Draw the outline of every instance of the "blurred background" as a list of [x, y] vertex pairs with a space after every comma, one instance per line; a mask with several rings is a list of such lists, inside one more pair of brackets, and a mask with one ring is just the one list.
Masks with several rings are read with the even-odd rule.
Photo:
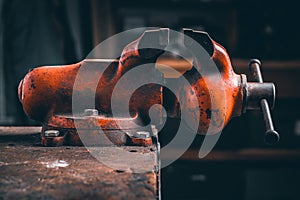
[[[71, 64], [82, 60], [100, 42], [113, 35], [125, 30], [141, 27], [166, 27], [176, 30], [184, 28], [191, 28], [208, 32], [211, 37], [226, 48], [231, 58], [235, 72], [249, 75], [247, 64], [250, 58], [259, 58], [262, 62], [262, 71], [265, 81], [274, 82], [277, 88], [276, 109], [272, 111], [275, 127], [281, 135], [281, 142], [274, 147], [266, 146], [263, 139], [264, 127], [262, 115], [259, 111], [249, 112], [238, 118], [233, 119], [225, 129], [215, 149], [219, 154], [212, 158], [204, 161], [186, 158], [180, 160], [162, 171], [162, 194], [165, 199], [257, 199], [300, 199], [300, 174], [299, 161], [294, 156], [299, 155], [300, 139], [300, 57], [299, 53], [300, 37], [300, 13], [297, 6], [288, 1], [261, 1], [257, 0], [249, 1], [225, 0], [155, 0], [149, 1], [127, 0], [25, 0], [0, 0], [0, 125], [38, 125], [38, 123], [27, 119], [17, 98], [17, 85], [30, 68], [47, 65]], [[199, 136], [194, 143], [195, 150], [201, 142], [203, 137]]]

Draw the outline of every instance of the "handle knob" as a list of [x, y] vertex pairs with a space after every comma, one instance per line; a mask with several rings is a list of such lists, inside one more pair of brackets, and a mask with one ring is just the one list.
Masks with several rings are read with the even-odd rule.
[[[274, 144], [278, 142], [280, 138], [279, 134], [274, 129], [274, 128], [270, 111], [268, 101], [265, 99], [261, 99], [260, 102], [260, 106], [262, 111], [266, 129], [265, 135], [265, 139], [266, 143], [270, 144]], [[249, 63], [249, 68], [255, 81], [259, 83], [263, 83], [263, 80], [262, 75], [260, 70], [261, 62], [257, 59], [251, 59]]]

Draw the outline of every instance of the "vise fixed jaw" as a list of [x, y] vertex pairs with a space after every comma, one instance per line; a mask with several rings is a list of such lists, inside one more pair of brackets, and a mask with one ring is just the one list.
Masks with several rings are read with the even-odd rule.
[[[263, 111], [266, 127], [266, 142], [271, 143], [278, 142], [279, 136], [274, 129], [270, 113], [269, 106], [274, 107], [275, 97], [275, 88], [273, 83], [263, 83], [260, 71], [260, 61], [252, 60], [249, 65], [256, 82], [248, 82], [245, 75], [236, 74], [233, 69], [227, 51], [205, 32], [184, 28], [181, 39], [173, 38], [169, 28], [156, 29], [147, 30], [138, 38], [126, 46], [117, 60], [107, 62], [103, 60], [91, 63], [87, 60], [71, 65], [53, 67], [49, 66], [36, 68], [29, 72], [20, 83], [18, 91], [25, 113], [31, 118], [43, 123], [42, 136], [42, 143], [46, 146], [73, 145], [82, 145], [81, 137], [88, 137], [86, 145], [141, 145], [145, 146], [153, 144], [153, 130], [142, 128], [150, 123], [149, 110], [155, 104], [163, 105], [166, 109], [167, 119], [180, 119], [181, 115], [180, 108], [184, 108], [188, 111], [184, 114], [191, 120], [195, 119], [195, 110], [199, 110], [199, 120], [197, 133], [206, 135], [208, 128], [212, 131], [208, 134], [220, 132], [232, 117], [238, 116], [247, 110], [259, 109]], [[181, 105], [176, 97], [164, 86], [157, 84], [148, 84], [137, 89], [133, 94], [125, 89], [116, 94], [119, 102], [132, 95], [128, 106], [131, 117], [117, 118], [112, 116], [111, 97], [115, 87], [125, 73], [136, 67], [148, 63], [152, 63], [145, 74], [128, 81], [128, 85], [140, 79], [144, 79], [158, 69], [162, 74], [161, 78], [170, 81], [177, 80], [158, 66], [165, 65], [178, 71], [190, 84], [189, 90], [185, 85], [178, 84], [177, 95], [183, 99]], [[80, 68], [89, 63], [93, 70], [76, 91], [83, 99], [90, 89], [91, 81], [98, 80], [95, 95], [95, 108], [89, 108], [83, 107], [81, 113], [77, 116], [72, 115], [72, 97], [75, 80]], [[196, 65], [204, 66], [207, 62], [191, 51], [198, 45], [205, 50], [208, 62], [212, 62], [216, 65], [224, 87], [222, 93], [226, 96], [220, 96], [219, 85], [208, 86], [205, 81], [205, 75], [199, 74], [196, 69]], [[161, 119], [163, 115], [162, 107], [155, 109], [155, 119]], [[103, 66], [107, 67], [103, 74], [96, 70]], [[185, 60], [179, 55], [188, 55], [191, 59]], [[214, 101], [216, 108], [212, 109], [212, 101]], [[80, 123], [80, 128], [76, 127], [75, 122]], [[179, 54], [169, 51], [176, 49]], [[122, 129], [118, 125], [122, 123]], [[84, 132], [80, 136], [79, 132]]]

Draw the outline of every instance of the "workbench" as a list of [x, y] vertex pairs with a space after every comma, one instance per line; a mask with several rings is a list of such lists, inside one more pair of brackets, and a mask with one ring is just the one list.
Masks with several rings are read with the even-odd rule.
[[[129, 157], [122, 159], [117, 159], [114, 151], [114, 147], [99, 147], [101, 152], [106, 159], [110, 159], [118, 168], [113, 169], [100, 162], [91, 155], [85, 147], [66, 146], [58, 147], [44, 147], [40, 145], [40, 135], [41, 127], [0, 127], [0, 199], [132, 199], [158, 199], [159, 183], [159, 169], [158, 165], [157, 152], [154, 146], [146, 147], [140, 147], [136, 146], [128, 147], [120, 147], [126, 151], [130, 152]], [[136, 157], [137, 154], [143, 155], [141, 159]], [[135, 167], [129, 164], [135, 162]]]
[[[290, 189], [299, 185], [296, 177], [300, 177], [300, 149], [286, 149], [270, 148], [260, 149], [256, 148], [228, 150], [224, 149], [215, 149], [204, 158], [199, 160], [198, 153], [199, 149], [190, 149], [182, 155], [180, 159], [163, 169], [161, 174], [159, 169], [158, 150], [153, 146], [147, 147], [129, 146], [120, 147], [130, 153], [123, 159], [117, 159], [114, 147], [100, 147], [104, 159], [114, 163], [115, 169], [108, 167], [93, 157], [85, 147], [72, 146], [52, 147], [42, 147], [40, 135], [41, 127], [0, 127], [0, 199], [158, 199], [161, 194], [164, 199], [218, 199], [222, 197], [233, 197], [230, 199], [243, 199], [245, 194], [251, 194], [251, 188], [245, 192], [246, 180], [245, 173], [258, 171], [282, 174], [290, 174], [277, 179], [274, 175], [274, 181], [285, 180]], [[273, 186], [264, 185], [266, 192], [274, 192]], [[144, 155], [137, 160], [134, 155]], [[281, 189], [282, 193], [289, 190]], [[293, 175], [295, 180], [289, 180]], [[262, 182], [268, 180], [261, 178]], [[129, 163], [135, 163], [134, 167]]]

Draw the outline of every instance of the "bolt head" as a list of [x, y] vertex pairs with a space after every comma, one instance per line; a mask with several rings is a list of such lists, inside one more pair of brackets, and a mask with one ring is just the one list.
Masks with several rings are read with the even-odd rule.
[[58, 137], [59, 135], [59, 131], [57, 130], [46, 130], [44, 133], [45, 137]]
[[97, 116], [98, 114], [98, 110], [96, 109], [85, 109], [84, 112], [84, 116]]
[[145, 139], [150, 137], [150, 133], [146, 131], [139, 131], [135, 133], [134, 136], [134, 137], [138, 138]]

